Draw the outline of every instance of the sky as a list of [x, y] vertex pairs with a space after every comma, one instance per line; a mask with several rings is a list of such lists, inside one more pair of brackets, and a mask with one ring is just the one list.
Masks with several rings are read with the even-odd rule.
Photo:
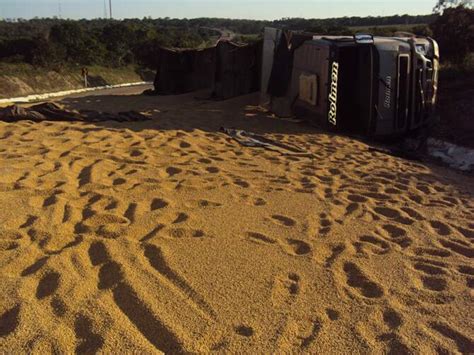
[[[431, 13], [437, 0], [397, 0], [393, 1], [383, 0], [112, 0], [114, 18], [141, 18], [149, 16], [153, 18], [163, 17], [180, 18], [213, 17], [272, 20], [287, 17], [322, 18], [353, 16], [386, 16], [398, 14], [407, 14], [414, 15]], [[48, 17], [58, 16], [75, 19], [104, 17], [104, 5], [110, 0], [0, 0], [0, 18], [19, 18]]]

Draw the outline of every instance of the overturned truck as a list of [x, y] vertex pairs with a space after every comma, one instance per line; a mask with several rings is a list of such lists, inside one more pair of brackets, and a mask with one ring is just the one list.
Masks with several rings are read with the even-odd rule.
[[373, 37], [369, 35], [343, 36], [323, 36], [304, 33], [294, 33], [271, 29], [266, 29], [264, 38], [262, 80], [262, 98], [275, 113], [283, 115], [294, 114], [311, 122], [334, 129], [356, 132], [371, 136], [383, 136], [405, 134], [427, 125], [432, 121], [437, 94], [439, 63], [439, 51], [437, 43], [432, 38], [406, 37]]

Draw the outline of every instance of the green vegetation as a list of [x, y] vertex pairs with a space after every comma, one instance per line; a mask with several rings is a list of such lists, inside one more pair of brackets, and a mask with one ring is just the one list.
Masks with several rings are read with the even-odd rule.
[[131, 65], [152, 68], [156, 67], [156, 55], [158, 47], [196, 48], [211, 45], [220, 37], [217, 29], [224, 29], [229, 32], [237, 34], [235, 40], [249, 42], [257, 41], [265, 25], [296, 30], [310, 30], [316, 32], [332, 34], [350, 34], [354, 32], [348, 26], [369, 26], [406, 25], [433, 22], [435, 15], [421, 16], [411, 16], [405, 15], [387, 17], [349, 17], [334, 19], [306, 19], [292, 18], [270, 21], [235, 20], [211, 18], [185, 19], [133, 19], [120, 21], [100, 19], [75, 21], [55, 19], [46, 19], [20, 20], [16, 22], [0, 21], [0, 62], [27, 63], [37, 67], [44, 67], [57, 70], [64, 66], [84, 66], [97, 65], [116, 68]]
[[433, 32], [433, 35], [437, 40], [442, 50], [443, 56], [447, 59], [457, 64], [462, 65], [466, 60], [468, 56], [474, 49], [474, 10], [460, 6], [456, 8], [449, 8], [445, 10], [442, 16], [440, 16], [432, 23], [431, 28]]
[[219, 28], [235, 35], [234, 40], [245, 42], [252, 42], [261, 38], [262, 29], [267, 26], [329, 34], [352, 34], [356, 32], [367, 32], [377, 35], [392, 35], [398, 32], [410, 32], [420, 35], [433, 35], [440, 43], [443, 55], [453, 61], [462, 62], [464, 57], [473, 49], [469, 47], [473, 42], [473, 11], [462, 7], [446, 9], [442, 16], [436, 14], [421, 16], [400, 15], [385, 17], [348, 17], [328, 19], [312, 19], [288, 18], [272, 21], [237, 20], [212, 18], [180, 19], [163, 18], [159, 19], [144, 18], [119, 21], [103, 19], [73, 21], [57, 19], [45, 19], [19, 20], [15, 22], [0, 21], [0, 62], [25, 63], [35, 66], [58, 70], [62, 67], [98, 65], [117, 68], [132, 65], [154, 69], [156, 65], [156, 53], [159, 46], [182, 48], [201, 48], [213, 44], [220, 37]]
[[359, 27], [360, 26], [350, 28], [353, 32], [368, 33], [379, 36], [393, 36], [399, 33], [412, 33], [416, 35], [425, 36], [432, 36], [432, 32], [428, 24], [411, 24], [407, 25], [399, 25], [377, 26], [373, 26], [369, 27], [365, 26]]
[[65, 65], [79, 65], [83, 66], [98, 65], [114, 67], [120, 67], [135, 64], [152, 68], [156, 65], [154, 55], [158, 46], [179, 47], [197, 47], [210, 36], [209, 31], [202, 30], [192, 31], [185, 28], [171, 28], [161, 29], [151, 26], [147, 20], [139, 21], [107, 21], [103, 20], [83, 21], [46, 20], [34, 20], [16, 23], [0, 22], [0, 61], [16, 63], [26, 63], [42, 67], [57, 69]]

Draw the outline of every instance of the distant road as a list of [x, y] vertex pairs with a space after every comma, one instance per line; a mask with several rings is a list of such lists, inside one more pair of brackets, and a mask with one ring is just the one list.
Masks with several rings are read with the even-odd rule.
[[236, 34], [233, 32], [227, 29], [214, 28], [210, 27], [201, 27], [201, 28], [218, 32], [220, 33], [220, 36], [216, 42], [223, 41], [231, 41], [235, 38]]

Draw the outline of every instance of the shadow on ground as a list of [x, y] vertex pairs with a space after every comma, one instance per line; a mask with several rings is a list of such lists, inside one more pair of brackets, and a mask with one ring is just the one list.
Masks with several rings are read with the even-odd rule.
[[115, 113], [133, 110], [149, 115], [154, 119], [147, 122], [120, 123], [112, 122], [94, 123], [105, 127], [114, 128], [123, 127], [135, 131], [146, 129], [177, 130], [192, 131], [196, 129], [209, 132], [216, 132], [222, 127], [230, 127], [254, 132], [259, 134], [272, 133], [283, 133], [294, 134], [322, 132], [322, 131], [305, 123], [295, 123], [274, 119], [268, 113], [258, 112], [259, 94], [252, 94], [225, 101], [199, 100], [195, 98], [205, 96], [205, 92], [168, 96], [122, 95], [91, 95], [64, 99], [60, 102], [68, 109], [81, 110], [95, 110]]
[[88, 75], [88, 86], [91, 87], [99, 87], [109, 85], [109, 84], [103, 77], [98, 75], [99, 76]]
[[[195, 98], [205, 96], [205, 92], [171, 96], [117, 95], [93, 95], [64, 99], [61, 103], [69, 109], [75, 109], [98, 110], [108, 112], [118, 112], [134, 110], [150, 115], [153, 119], [149, 121], [120, 123], [111, 121], [95, 123], [96, 126], [112, 129], [126, 129], [137, 132], [145, 130], [179, 130], [189, 132], [196, 130], [212, 133], [220, 132], [221, 127], [241, 129], [259, 134], [271, 134], [273, 138], [278, 139], [284, 135], [295, 140], [297, 144], [302, 144], [310, 151], [332, 149], [335, 155], [339, 152], [337, 147], [353, 146], [366, 151], [374, 147], [380, 148], [380, 144], [368, 142], [363, 138], [348, 137], [341, 134], [335, 134], [310, 125], [306, 123], [297, 123], [284, 121], [273, 118], [269, 114], [258, 110], [259, 94], [253, 94], [223, 101], [199, 100]], [[466, 190], [466, 178], [469, 182], [473, 177], [463, 176], [450, 169], [430, 163], [422, 162], [410, 162], [410, 164], [427, 166], [431, 171], [429, 179], [435, 181], [443, 181], [459, 187], [460, 195], [469, 194]], [[422, 178], [426, 180], [427, 174], [423, 173], [419, 175], [401, 171], [394, 171], [394, 175], [408, 179], [417, 178]], [[381, 152], [373, 152], [374, 158], [384, 161], [388, 156]], [[356, 157], [358, 153], [355, 151], [349, 155]], [[302, 135], [307, 136], [300, 140]], [[352, 144], [358, 142], [364, 144]]]

